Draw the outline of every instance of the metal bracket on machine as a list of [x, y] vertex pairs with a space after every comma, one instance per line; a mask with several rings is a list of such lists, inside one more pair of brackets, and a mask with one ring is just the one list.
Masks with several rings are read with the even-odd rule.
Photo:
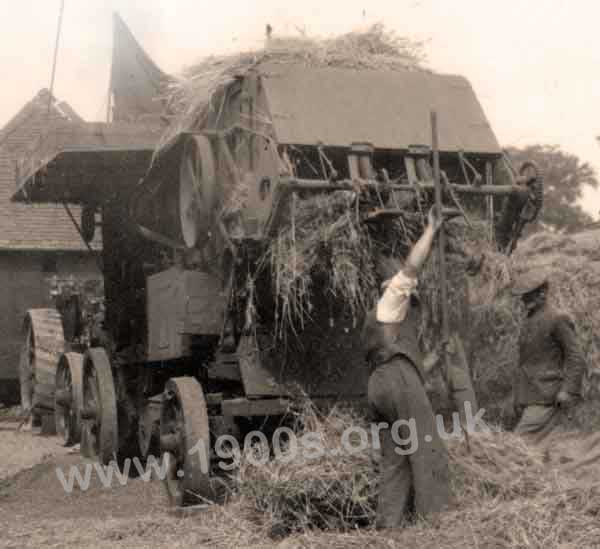
[[239, 362], [241, 375], [246, 395], [250, 397], [279, 396], [286, 393], [269, 371], [263, 367], [258, 346], [255, 339], [252, 335], [246, 335], [241, 338], [237, 351]]
[[242, 380], [246, 395], [250, 397], [257, 396], [277, 396], [285, 394], [283, 389], [277, 382], [269, 371], [263, 367], [260, 354], [260, 351], [253, 328], [254, 324], [254, 316], [253, 291], [251, 287], [249, 292], [244, 329], [239, 343], [237, 352]]

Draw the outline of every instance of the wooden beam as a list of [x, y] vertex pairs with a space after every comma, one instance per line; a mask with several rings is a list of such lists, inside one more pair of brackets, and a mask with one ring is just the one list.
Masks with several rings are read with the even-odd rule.
[[222, 412], [224, 416], [260, 416], [283, 415], [288, 410], [291, 403], [289, 399], [278, 398], [260, 399], [235, 398], [222, 401]]
[[[283, 188], [287, 188], [293, 191], [326, 192], [343, 191], [357, 191], [357, 183], [349, 180], [343, 180], [332, 183], [325, 180], [318, 180], [291, 178], [282, 178], [278, 184]], [[501, 196], [513, 194], [528, 195], [528, 189], [517, 185], [482, 185], [477, 187], [469, 185], [450, 183], [450, 188], [454, 191], [462, 194], [485, 195]], [[358, 185], [368, 188], [385, 190], [386, 189], [408, 191], [416, 192], [415, 187], [409, 184], [387, 183], [382, 183], [372, 180], [361, 180]], [[418, 190], [435, 191], [435, 186], [433, 182], [421, 182]]]
[[[442, 343], [445, 344], [449, 341], [449, 316], [448, 303], [447, 280], [445, 253], [445, 230], [443, 225], [438, 232], [438, 268], [441, 299], [442, 325]], [[441, 220], [443, 216], [442, 199], [442, 188], [439, 159], [438, 130], [437, 115], [436, 111], [431, 111], [432, 152], [433, 154], [433, 173], [435, 188], [435, 194], [436, 216]]]

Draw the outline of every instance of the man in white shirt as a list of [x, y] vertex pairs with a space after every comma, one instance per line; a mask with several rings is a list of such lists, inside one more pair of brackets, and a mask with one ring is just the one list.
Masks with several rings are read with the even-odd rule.
[[414, 511], [419, 515], [440, 511], [447, 507], [449, 499], [448, 460], [447, 448], [439, 435], [433, 411], [424, 387], [425, 379], [418, 339], [420, 324], [420, 308], [416, 292], [418, 275], [430, 252], [434, 238], [444, 220], [435, 217], [432, 209], [428, 216], [428, 224], [422, 236], [413, 247], [403, 265], [392, 258], [380, 258], [377, 269], [383, 281], [383, 294], [372, 311], [367, 316], [363, 332], [367, 361], [372, 369], [368, 387], [368, 398], [374, 422], [379, 423], [379, 438], [381, 450], [379, 499], [377, 513], [377, 527], [382, 528], [398, 527], [402, 525], [411, 506], [410, 493], [414, 488]]

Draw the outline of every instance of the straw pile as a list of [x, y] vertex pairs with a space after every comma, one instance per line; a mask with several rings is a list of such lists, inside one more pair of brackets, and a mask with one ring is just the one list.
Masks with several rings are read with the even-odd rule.
[[366, 531], [341, 534], [323, 534], [314, 532], [292, 537], [279, 544], [280, 548], [297, 548], [358, 549], [366, 546], [376, 549], [394, 547], [418, 547], [422, 549], [481, 547], [493, 549], [521, 549], [525, 547], [535, 549], [569, 549], [598, 547], [600, 504], [600, 489], [596, 486], [578, 487], [548, 490], [535, 497], [503, 501], [492, 499], [480, 499], [473, 501], [471, 505], [453, 512], [445, 513], [427, 522], [403, 530], [386, 532]]
[[533, 269], [544, 269], [550, 281], [550, 299], [558, 308], [570, 313], [575, 319], [582, 342], [585, 354], [589, 358], [590, 364], [600, 368], [600, 291], [600, 230], [589, 230], [570, 235], [558, 235], [550, 233], [537, 233], [522, 243], [515, 256], [513, 263], [514, 270], [517, 274]]
[[582, 231], [571, 235], [559, 235], [548, 233], [537, 233], [523, 243], [514, 260], [514, 269], [517, 274], [530, 269], [544, 269], [550, 281], [549, 299], [558, 308], [570, 314], [575, 322], [578, 334], [588, 366], [588, 375], [583, 384], [587, 402], [577, 408], [577, 418], [582, 428], [587, 431], [596, 431], [600, 429], [600, 229]]
[[281, 63], [300, 63], [310, 66], [325, 67], [329, 66], [362, 69], [406, 70], [420, 68], [425, 59], [423, 44], [396, 35], [381, 24], [377, 24], [364, 32], [353, 32], [329, 39], [316, 39], [305, 36], [269, 39], [263, 49], [229, 55], [208, 57], [185, 69], [179, 80], [169, 83], [164, 95], [168, 110], [172, 115], [172, 121], [158, 148], [166, 147], [179, 132], [202, 128], [209, 113], [218, 109], [220, 105], [213, 101], [220, 91], [233, 82], [236, 76], [245, 74], [263, 62], [270, 61]]
[[289, 328], [302, 328], [311, 317], [311, 312], [319, 305], [318, 296], [345, 304], [354, 320], [359, 320], [367, 309], [371, 307], [378, 293], [381, 280], [377, 277], [375, 259], [381, 252], [403, 259], [422, 231], [421, 220], [411, 216], [390, 222], [383, 228], [374, 228], [363, 222], [361, 217], [363, 212], [374, 207], [367, 199], [358, 204], [355, 192], [339, 192], [327, 195], [319, 195], [295, 201], [292, 205], [289, 222], [282, 227], [267, 249], [265, 263], [269, 264], [273, 290], [276, 300], [277, 333], [281, 335]]
[[[131, 478], [126, 486], [116, 485], [111, 492], [101, 488], [65, 496], [49, 507], [49, 497], [42, 508], [28, 487], [17, 503], [8, 499], [3, 509], [6, 525], [2, 534], [10, 547], [122, 548], [133, 549], [168, 547], [209, 547], [213, 548], [250, 547], [270, 549], [324, 548], [329, 549], [411, 547], [423, 549], [478, 547], [497, 549], [553, 549], [598, 547], [600, 536], [600, 489], [598, 472], [576, 484], [559, 463], [554, 469], [545, 452], [527, 445], [518, 437], [510, 433], [499, 432], [471, 436], [469, 443], [454, 440], [450, 446], [452, 490], [455, 504], [450, 511], [395, 531], [375, 531], [371, 526], [355, 529], [356, 516], [364, 513], [372, 525], [373, 506], [362, 503], [373, 494], [364, 484], [375, 487], [376, 479], [368, 452], [347, 456], [343, 455], [306, 463], [292, 461], [284, 466], [272, 461], [259, 468], [243, 462], [237, 481], [236, 496], [223, 506], [214, 505], [202, 512], [178, 518], [161, 510], [161, 486]], [[330, 437], [326, 448], [339, 448], [339, 435], [347, 426], [359, 424], [360, 419], [339, 410], [313, 420], [309, 409], [299, 420], [307, 431], [322, 430]], [[86, 526], [72, 519], [75, 507], [84, 508]], [[103, 498], [100, 513], [93, 514], [99, 496]], [[352, 483], [353, 475], [362, 475], [365, 481]], [[20, 520], [25, 511], [36, 520]], [[329, 523], [336, 529], [322, 530], [319, 526]], [[360, 502], [361, 507], [348, 507], [348, 501]], [[54, 466], [47, 464], [55, 483]], [[352, 494], [345, 482], [357, 488]], [[320, 486], [314, 478], [326, 479]], [[347, 507], [355, 511], [344, 514]], [[140, 502], [139, 494], [147, 496]]]
[[[477, 390], [482, 404], [492, 419], [510, 424], [513, 419], [510, 404], [510, 392], [518, 366], [518, 343], [522, 314], [519, 302], [510, 296], [511, 283], [520, 275], [534, 269], [541, 269], [545, 271], [550, 282], [549, 301], [556, 307], [570, 314], [574, 320], [585, 357], [588, 361], [589, 374], [585, 388], [589, 397], [598, 396], [599, 384], [596, 377], [600, 364], [600, 254], [600, 230], [589, 230], [568, 236], [544, 232], [537, 233], [520, 243], [512, 257], [508, 258], [499, 254], [486, 254], [486, 262], [482, 271], [473, 281], [471, 296], [474, 318], [471, 345], [473, 349], [471, 360]], [[583, 427], [599, 426], [598, 411], [584, 414]], [[584, 405], [581, 409], [587, 409], [590, 405]]]
[[[475, 542], [483, 543], [493, 539], [497, 545], [484, 545], [492, 547], [520, 547], [528, 535], [534, 548], [541, 540], [580, 541], [589, 540], [600, 532], [597, 520], [600, 513], [600, 484], [594, 487], [587, 483], [587, 489], [576, 490], [567, 477], [550, 468], [545, 451], [528, 445], [517, 435], [500, 431], [472, 434], [468, 440], [449, 440], [452, 500], [452, 509], [427, 523], [419, 521], [399, 535], [399, 541], [419, 538], [424, 535], [440, 541], [455, 541], [447, 546], [458, 547], [455, 543], [466, 535]], [[363, 537], [357, 534], [317, 537], [315, 532], [323, 529], [344, 532], [356, 531], [356, 527], [373, 525], [377, 496], [376, 453], [370, 448], [362, 448], [358, 436], [351, 440], [357, 451], [348, 454], [340, 443], [343, 431], [352, 425], [366, 427], [366, 420], [337, 409], [322, 417], [308, 407], [301, 415], [305, 430], [322, 441], [325, 452], [317, 458], [308, 459], [301, 456], [283, 463], [274, 459], [265, 463], [252, 465], [243, 459], [236, 478], [237, 502], [245, 508], [255, 510], [258, 527], [276, 537], [296, 532], [305, 534], [292, 540], [327, 540], [335, 546], [342, 546], [342, 540], [351, 546]], [[552, 523], [558, 513], [564, 514], [560, 524], [578, 525], [573, 531]], [[465, 532], [465, 523], [475, 531]]]
[[[379, 294], [382, 280], [377, 271], [377, 261], [380, 256], [396, 257], [402, 265], [414, 243], [420, 238], [426, 223], [425, 213], [432, 205], [433, 197], [428, 196], [402, 203], [401, 193], [391, 192], [385, 197], [364, 194], [359, 203], [357, 193], [345, 191], [295, 200], [288, 215], [288, 221], [269, 245], [263, 262], [269, 265], [275, 302], [276, 334], [280, 337], [306, 327], [307, 323], [315, 317], [323, 299], [341, 304], [356, 325], [360, 325], [365, 312], [372, 307]], [[480, 277], [488, 295], [487, 303], [492, 301], [491, 294], [496, 294], [496, 286], [510, 280], [505, 257], [495, 251], [494, 246], [485, 235], [490, 231], [487, 224], [474, 218], [471, 228], [461, 218], [446, 222], [446, 262], [450, 323], [467, 342], [470, 338], [471, 322], [469, 273], [474, 274], [482, 264], [483, 271]], [[433, 249], [419, 278], [419, 292], [423, 309], [421, 341], [425, 350], [430, 351], [440, 344], [442, 302], [437, 252]], [[364, 222], [364, 214], [383, 205], [404, 209], [405, 215], [373, 224]]]
[[269, 263], [273, 291], [276, 298], [276, 319], [277, 331], [281, 336], [289, 325], [303, 327], [310, 316], [314, 305], [312, 301], [314, 280], [324, 280], [332, 298], [338, 298], [346, 302], [354, 315], [359, 315], [370, 304], [376, 284], [374, 273], [371, 239], [365, 225], [356, 219], [354, 204], [356, 197], [354, 193], [337, 193], [330, 195], [317, 195], [304, 200], [295, 201], [292, 207], [290, 223], [281, 230], [271, 243], [265, 259]]
[[298, 452], [294, 444], [289, 444], [281, 459], [274, 459], [264, 463], [253, 463], [244, 456], [237, 472], [236, 482], [237, 492], [247, 504], [261, 513], [267, 520], [271, 531], [284, 533], [317, 529], [347, 530], [359, 526], [366, 526], [372, 522], [376, 503], [377, 486], [373, 471], [370, 449], [361, 446], [356, 434], [348, 436], [352, 447], [341, 444], [343, 431], [354, 425], [368, 431], [369, 427], [365, 419], [349, 411], [334, 409], [324, 416], [308, 403], [297, 419], [304, 433], [309, 433], [319, 450], [314, 451], [305, 446], [303, 435], [298, 436]]
[[510, 296], [510, 290], [515, 278], [514, 266], [518, 259], [509, 257], [492, 250], [486, 250], [484, 263], [480, 272], [470, 280], [470, 334], [465, 340], [469, 343], [470, 353], [469, 360], [476, 392], [481, 406], [485, 408], [487, 420], [508, 426], [514, 422], [514, 411], [512, 406], [511, 395], [519, 359], [518, 346], [524, 312], [519, 301]]

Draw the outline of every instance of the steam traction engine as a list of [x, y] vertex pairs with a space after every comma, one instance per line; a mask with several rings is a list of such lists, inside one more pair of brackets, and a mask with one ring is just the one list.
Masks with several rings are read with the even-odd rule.
[[[61, 278], [54, 276], [49, 281], [50, 297], [54, 307], [28, 310], [23, 324], [24, 340], [20, 358], [21, 406], [30, 413], [33, 426], [40, 426], [43, 416], [51, 416], [55, 421], [57, 431], [67, 445], [75, 443], [80, 438], [80, 391], [75, 393], [76, 399], [72, 401], [71, 385], [80, 386], [83, 354], [88, 347], [98, 345], [102, 340], [103, 296], [101, 280], [78, 280], [73, 277]], [[60, 404], [66, 398], [67, 406]], [[48, 424], [50, 430], [54, 425]]]
[[[78, 410], [67, 441], [75, 441], [80, 425], [82, 453], [106, 463], [115, 458], [160, 453], [170, 459], [168, 489], [174, 503], [182, 504], [209, 492], [210, 471], [201, 465], [210, 461], [211, 439], [223, 433], [238, 434], [258, 419], [281, 417], [299, 392], [324, 401], [362, 399], [367, 384], [357, 325], [343, 319], [327, 323], [332, 305], [323, 299], [306, 331], [315, 330], [336, 349], [337, 361], [313, 347], [294, 366], [279, 360], [269, 310], [269, 285], [258, 269], [266, 246], [289, 216], [290, 202], [319, 193], [351, 192], [359, 202], [370, 193], [432, 194], [429, 110], [439, 110], [439, 150], [448, 193], [458, 197], [501, 197], [511, 207], [496, 217], [497, 240], [510, 249], [515, 226], [523, 225], [521, 213], [537, 209], [535, 187], [540, 179], [532, 165], [521, 176], [506, 170], [500, 180], [503, 155], [469, 83], [462, 78], [417, 72], [391, 73], [263, 63], [216, 91], [193, 133], [178, 133], [154, 156], [155, 145], [164, 128], [117, 123], [58, 126], [19, 167], [17, 201], [73, 203], [101, 214], [105, 303], [104, 334], [80, 355], [63, 354], [58, 363], [56, 401], [58, 419], [62, 410]], [[402, 214], [383, 202], [370, 221]]]

